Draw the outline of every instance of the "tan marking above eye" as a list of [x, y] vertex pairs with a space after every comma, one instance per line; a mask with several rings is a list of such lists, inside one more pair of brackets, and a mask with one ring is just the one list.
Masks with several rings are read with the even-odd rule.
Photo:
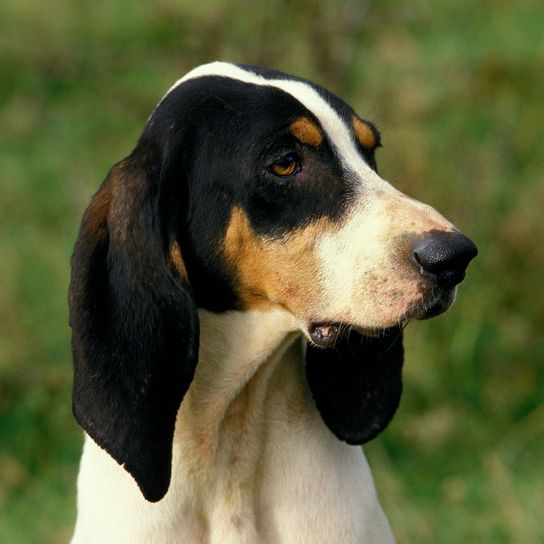
[[320, 128], [311, 120], [305, 117], [299, 117], [292, 122], [290, 126], [290, 131], [301, 143], [309, 145], [316, 148], [320, 146], [323, 141], [323, 134]]
[[360, 144], [367, 149], [371, 150], [375, 148], [377, 144], [376, 137], [373, 131], [369, 125], [357, 117], [354, 116], [352, 120], [353, 128], [357, 139]]

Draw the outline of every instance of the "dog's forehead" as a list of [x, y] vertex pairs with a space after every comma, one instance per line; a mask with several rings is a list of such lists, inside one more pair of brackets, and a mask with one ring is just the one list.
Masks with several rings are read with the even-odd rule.
[[320, 123], [330, 143], [341, 161], [345, 171], [358, 175], [373, 175], [374, 173], [370, 166], [366, 163], [357, 146], [356, 137], [362, 144], [357, 127], [358, 119], [350, 108], [341, 99], [308, 81], [280, 72], [268, 69], [222, 62], [215, 62], [197, 67], [178, 80], [167, 92], [159, 104], [160, 105], [168, 95], [188, 81], [208, 77], [221, 77], [261, 87], [268, 87], [278, 89], [291, 96], [314, 116]]

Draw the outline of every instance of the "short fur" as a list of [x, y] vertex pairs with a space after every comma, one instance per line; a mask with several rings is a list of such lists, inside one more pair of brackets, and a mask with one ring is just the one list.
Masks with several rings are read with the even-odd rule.
[[[476, 250], [471, 242], [433, 209], [404, 196], [377, 175], [374, 152], [381, 142], [377, 129], [330, 92], [307, 81], [263, 68], [214, 63], [194, 69], [171, 88], [152, 114], [133, 152], [112, 169], [85, 213], [73, 255], [69, 305], [74, 361], [73, 413], [87, 434], [78, 483], [78, 518], [73, 543], [332, 543], [393, 542], [392, 533], [379, 505], [363, 451], [358, 446], [382, 432], [399, 405], [402, 387], [402, 322], [440, 313], [454, 301], [455, 287]], [[333, 341], [322, 336], [332, 330]]]

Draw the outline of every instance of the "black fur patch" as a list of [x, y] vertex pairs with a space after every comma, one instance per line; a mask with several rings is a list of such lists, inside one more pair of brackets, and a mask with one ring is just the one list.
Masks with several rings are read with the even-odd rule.
[[171, 221], [158, 210], [159, 181], [157, 168], [148, 169], [149, 164], [139, 158], [128, 158], [114, 168], [86, 212], [72, 259], [72, 276], [70, 288], [70, 318], [74, 364], [73, 407], [75, 417], [88, 434], [134, 477], [146, 498], [153, 502], [163, 497], [169, 487], [172, 443], [176, 415], [182, 399], [192, 379], [197, 360], [198, 340], [198, 322], [190, 288], [169, 262], [165, 249], [169, 234], [165, 229]]

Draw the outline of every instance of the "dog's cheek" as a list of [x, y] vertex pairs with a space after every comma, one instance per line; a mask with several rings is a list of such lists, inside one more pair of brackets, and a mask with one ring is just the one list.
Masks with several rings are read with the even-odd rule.
[[235, 288], [242, 308], [267, 310], [274, 306], [282, 306], [298, 318], [307, 319], [322, 306], [324, 287], [321, 283], [321, 275], [315, 250], [318, 241], [324, 230], [330, 230], [329, 221], [324, 219], [318, 220], [279, 239], [256, 234], [252, 228], [246, 213], [241, 208], [235, 208], [232, 213], [223, 244], [225, 259], [235, 278]]

